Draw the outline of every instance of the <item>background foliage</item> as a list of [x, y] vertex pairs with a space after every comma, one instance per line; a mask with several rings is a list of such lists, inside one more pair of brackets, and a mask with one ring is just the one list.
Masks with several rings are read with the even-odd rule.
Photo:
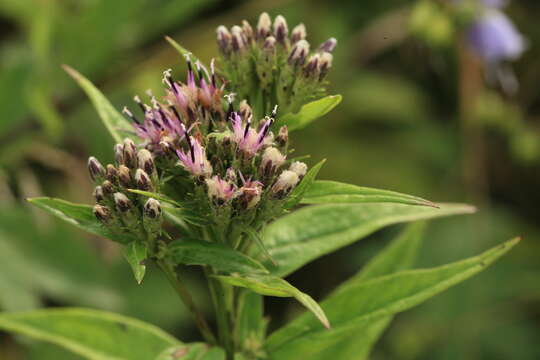
[[[444, 20], [428, 21], [411, 33], [410, 16], [418, 2], [394, 0], [366, 1], [280, 0], [276, 1], [164, 0], [0, 0], [0, 310], [9, 311], [64, 305], [78, 305], [114, 311], [153, 323], [187, 341], [198, 339], [195, 330], [160, 274], [149, 270], [142, 286], [137, 285], [117, 248], [110, 243], [77, 231], [25, 204], [24, 197], [47, 195], [90, 203], [91, 187], [86, 174], [86, 160], [89, 154], [111, 161], [112, 141], [85, 96], [59, 67], [64, 63], [75, 67], [96, 83], [118, 108], [146, 88], [158, 88], [162, 69], [184, 66], [182, 61], [162, 36], [170, 35], [206, 61], [216, 54], [214, 28], [222, 23], [229, 26], [243, 17], [253, 21], [260, 12], [283, 13], [292, 25], [302, 20], [310, 30], [310, 41], [317, 44], [330, 34], [339, 39], [331, 80], [333, 93], [343, 93], [343, 102], [330, 116], [291, 136], [299, 154], [311, 154], [310, 166], [327, 157], [319, 177], [418, 195], [436, 201], [469, 201], [480, 207], [477, 215], [433, 221], [428, 228], [418, 266], [434, 266], [473, 255], [519, 233], [525, 237], [521, 245], [488, 271], [411, 311], [398, 316], [375, 349], [372, 359], [539, 359], [537, 340], [540, 333], [540, 249], [538, 213], [540, 174], [539, 84], [540, 66], [538, 56], [540, 4], [532, 0], [514, 1], [508, 12], [529, 40], [529, 50], [514, 67], [520, 82], [520, 91], [513, 97], [488, 88], [480, 90], [473, 114], [473, 137], [460, 119], [459, 53], [442, 29]], [[290, 278], [299, 288], [319, 299], [352, 274], [401, 230], [397, 226], [378, 232], [365, 241], [309, 264]], [[77, 358], [54, 347], [0, 334], [0, 359], [72, 359]], [[292, 301], [269, 301], [265, 304], [276, 325], [292, 317], [302, 309]], [[196, 288], [199, 276], [193, 273], [190, 280]]]

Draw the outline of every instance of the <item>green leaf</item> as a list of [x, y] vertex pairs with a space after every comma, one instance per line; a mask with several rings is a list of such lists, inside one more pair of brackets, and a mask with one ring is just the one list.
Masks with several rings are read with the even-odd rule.
[[134, 134], [133, 126], [120, 114], [100, 91], [86, 78], [81, 74], [72, 68], [66, 65], [63, 65], [64, 70], [73, 78], [86, 93], [92, 102], [104, 124], [114, 140], [118, 143], [122, 142], [123, 138], [128, 137], [132, 138], [135, 142], [139, 142], [139, 139]]
[[196, 63], [198, 60], [200, 64], [204, 66], [204, 64], [191, 52], [187, 49], [183, 47], [175, 41], [175, 40], [168, 36], [165, 36], [165, 39], [180, 53], [183, 57], [188, 56], [189, 56], [192, 62]]
[[358, 334], [363, 334], [364, 329], [368, 329], [373, 324], [388, 316], [406, 310], [467, 279], [484, 269], [508, 251], [520, 241], [516, 238], [491, 249], [477, 256], [435, 268], [405, 271], [342, 287], [338, 292], [323, 302], [322, 307], [332, 321], [333, 329], [325, 332], [321, 331], [316, 322], [307, 314], [302, 315], [270, 336], [267, 343], [267, 348], [273, 359], [285, 360], [290, 359], [307, 358], [338, 342], [345, 336], [351, 333], [352, 329], [361, 330]]
[[266, 261], [265, 264], [272, 274], [279, 276], [286, 276], [310, 261], [350, 244], [386, 226], [393, 224], [453, 215], [471, 213], [475, 211], [473, 207], [461, 204], [439, 204], [441, 208], [436, 208], [398, 204], [378, 203], [367, 203], [363, 204], [334, 204], [316, 205], [303, 208], [279, 219], [268, 226], [263, 233], [263, 238], [268, 250], [278, 265], [274, 266]]
[[223, 276], [217, 275], [215, 277], [226, 283], [235, 286], [247, 288], [259, 294], [268, 296], [283, 297], [294, 297], [314, 314], [317, 318], [327, 329], [331, 326], [324, 312], [317, 303], [317, 302], [308, 295], [302, 292], [284, 280], [275, 276], [267, 275], [230, 276]]
[[52, 214], [58, 218], [86, 231], [121, 243], [126, 244], [134, 240], [133, 236], [126, 234], [113, 233], [104, 226], [97, 220], [93, 214], [92, 207], [88, 205], [72, 203], [61, 199], [45, 197], [38, 197], [26, 199], [31, 203]]
[[397, 192], [365, 187], [360, 187], [355, 185], [342, 183], [334, 181], [320, 180], [314, 182], [312, 186], [310, 186], [302, 200], [302, 203], [309, 204], [342, 203], [367, 203], [382, 202], [399, 203], [413, 205], [422, 205], [426, 206], [437, 207], [436, 204], [424, 199], [414, 196], [403, 194]]
[[342, 99], [342, 95], [330, 95], [320, 99], [303, 105], [298, 113], [289, 113], [280, 118], [277, 122], [277, 126], [287, 125], [289, 131], [292, 131], [300, 129], [306, 126], [313, 121], [325, 115], [338, 105]]
[[155, 199], [160, 201], [165, 202], [178, 207], [182, 206], [176, 201], [172, 199], [165, 195], [153, 192], [146, 191], [135, 189], [128, 189], [129, 192]]
[[124, 255], [131, 267], [135, 278], [137, 283], [141, 284], [145, 274], [146, 270], [146, 266], [144, 263], [147, 257], [147, 248], [145, 244], [140, 241], [133, 241], [127, 245], [124, 250]]
[[221, 348], [217, 347], [211, 347], [204, 343], [192, 343], [190, 344], [180, 345], [169, 348], [162, 352], [155, 360], [225, 360], [225, 353]]
[[316, 177], [322, 167], [326, 161], [326, 159], [323, 159], [309, 170], [304, 177], [300, 183], [294, 188], [285, 204], [285, 209], [290, 209], [297, 205], [303, 198], [305, 194], [313, 185]]
[[238, 307], [235, 330], [235, 337], [237, 342], [241, 348], [247, 348], [257, 342], [262, 347], [265, 335], [267, 320], [263, 319], [264, 311], [263, 297], [260, 295], [247, 289], [242, 289], [238, 296]]
[[165, 217], [169, 220], [179, 225], [183, 226], [187, 223], [197, 226], [205, 226], [211, 223], [208, 219], [197, 214], [196, 212], [186, 208], [181, 208], [177, 207], [169, 206], [162, 204], [162, 207]]
[[154, 326], [138, 320], [115, 314], [96, 310], [76, 308], [53, 309], [11, 313], [0, 313], [0, 328], [7, 331], [30, 337], [34, 339], [53, 343], [89, 359], [96, 360], [144, 360], [153, 359], [166, 349], [174, 345], [181, 344], [178, 340]]
[[[348, 287], [370, 279], [387, 275], [410, 268], [413, 264], [416, 258], [421, 245], [426, 222], [416, 222], [406, 227], [404, 231], [383, 250], [369, 262], [364, 267], [359, 273], [348, 280], [337, 289], [330, 297], [336, 296], [342, 291]], [[370, 350], [374, 344], [393, 319], [393, 316], [386, 316], [370, 323], [363, 323], [358, 328], [352, 327], [348, 333], [343, 334], [342, 338], [336, 343], [328, 347], [322, 351], [310, 357], [311, 360], [325, 360], [329, 358], [335, 360], [366, 359]], [[361, 338], [357, 335], [361, 333]]]
[[245, 274], [256, 273], [268, 273], [268, 271], [257, 261], [237, 251], [226, 245], [204, 241], [188, 240], [178, 240], [173, 242], [169, 246], [169, 252], [171, 257], [176, 263], [190, 265], [209, 265], [220, 271], [228, 273], [241, 273]]

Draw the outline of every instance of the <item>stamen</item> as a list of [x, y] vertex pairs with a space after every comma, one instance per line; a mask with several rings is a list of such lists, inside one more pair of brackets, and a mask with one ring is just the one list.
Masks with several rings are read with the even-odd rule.
[[143, 114], [145, 114], [145, 109], [139, 96], [137, 95], [135, 96], [134, 96], [133, 100], [137, 103], [141, 110], [142, 110]]
[[121, 112], [128, 116], [131, 120], [138, 124], [140, 124], [139, 120], [135, 117], [131, 111], [125, 106]]
[[215, 60], [213, 57], [210, 63], [211, 73], [211, 82], [213, 87], [216, 88], [216, 82], [215, 71], [215, 67], [214, 62], [215, 64]]
[[271, 115], [272, 118], [275, 118], [277, 114], [278, 106], [277, 104], [276, 104], [273, 109]]

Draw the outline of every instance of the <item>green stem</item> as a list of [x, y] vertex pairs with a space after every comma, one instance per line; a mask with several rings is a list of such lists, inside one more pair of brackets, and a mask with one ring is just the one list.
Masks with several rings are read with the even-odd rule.
[[157, 260], [157, 263], [162, 270], [177, 293], [194, 318], [195, 322], [206, 342], [212, 344], [216, 344], [216, 339], [213, 333], [205, 319], [203, 314], [196, 305], [190, 293], [177, 275], [173, 265], [166, 260]]
[[234, 343], [232, 337], [232, 333], [227, 302], [226, 290], [219, 280], [212, 278], [213, 272], [210, 267], [205, 267], [205, 273], [209, 286], [210, 293], [212, 298], [215, 310], [220, 343], [226, 351], [227, 356], [227, 360], [233, 360], [234, 356]]

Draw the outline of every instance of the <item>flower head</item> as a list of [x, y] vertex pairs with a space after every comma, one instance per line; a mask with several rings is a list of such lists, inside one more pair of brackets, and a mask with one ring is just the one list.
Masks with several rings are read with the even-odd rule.
[[189, 149], [186, 153], [182, 150], [177, 150], [177, 154], [183, 167], [194, 176], [202, 176], [206, 177], [212, 175], [212, 167], [210, 163], [206, 157], [206, 152], [204, 148], [196, 138], [189, 136], [191, 137], [186, 137]]
[[224, 203], [234, 198], [236, 194], [236, 190], [234, 185], [226, 180], [222, 179], [217, 175], [205, 180], [206, 184], [208, 188], [208, 197], [212, 200], [216, 201], [220, 204]]

